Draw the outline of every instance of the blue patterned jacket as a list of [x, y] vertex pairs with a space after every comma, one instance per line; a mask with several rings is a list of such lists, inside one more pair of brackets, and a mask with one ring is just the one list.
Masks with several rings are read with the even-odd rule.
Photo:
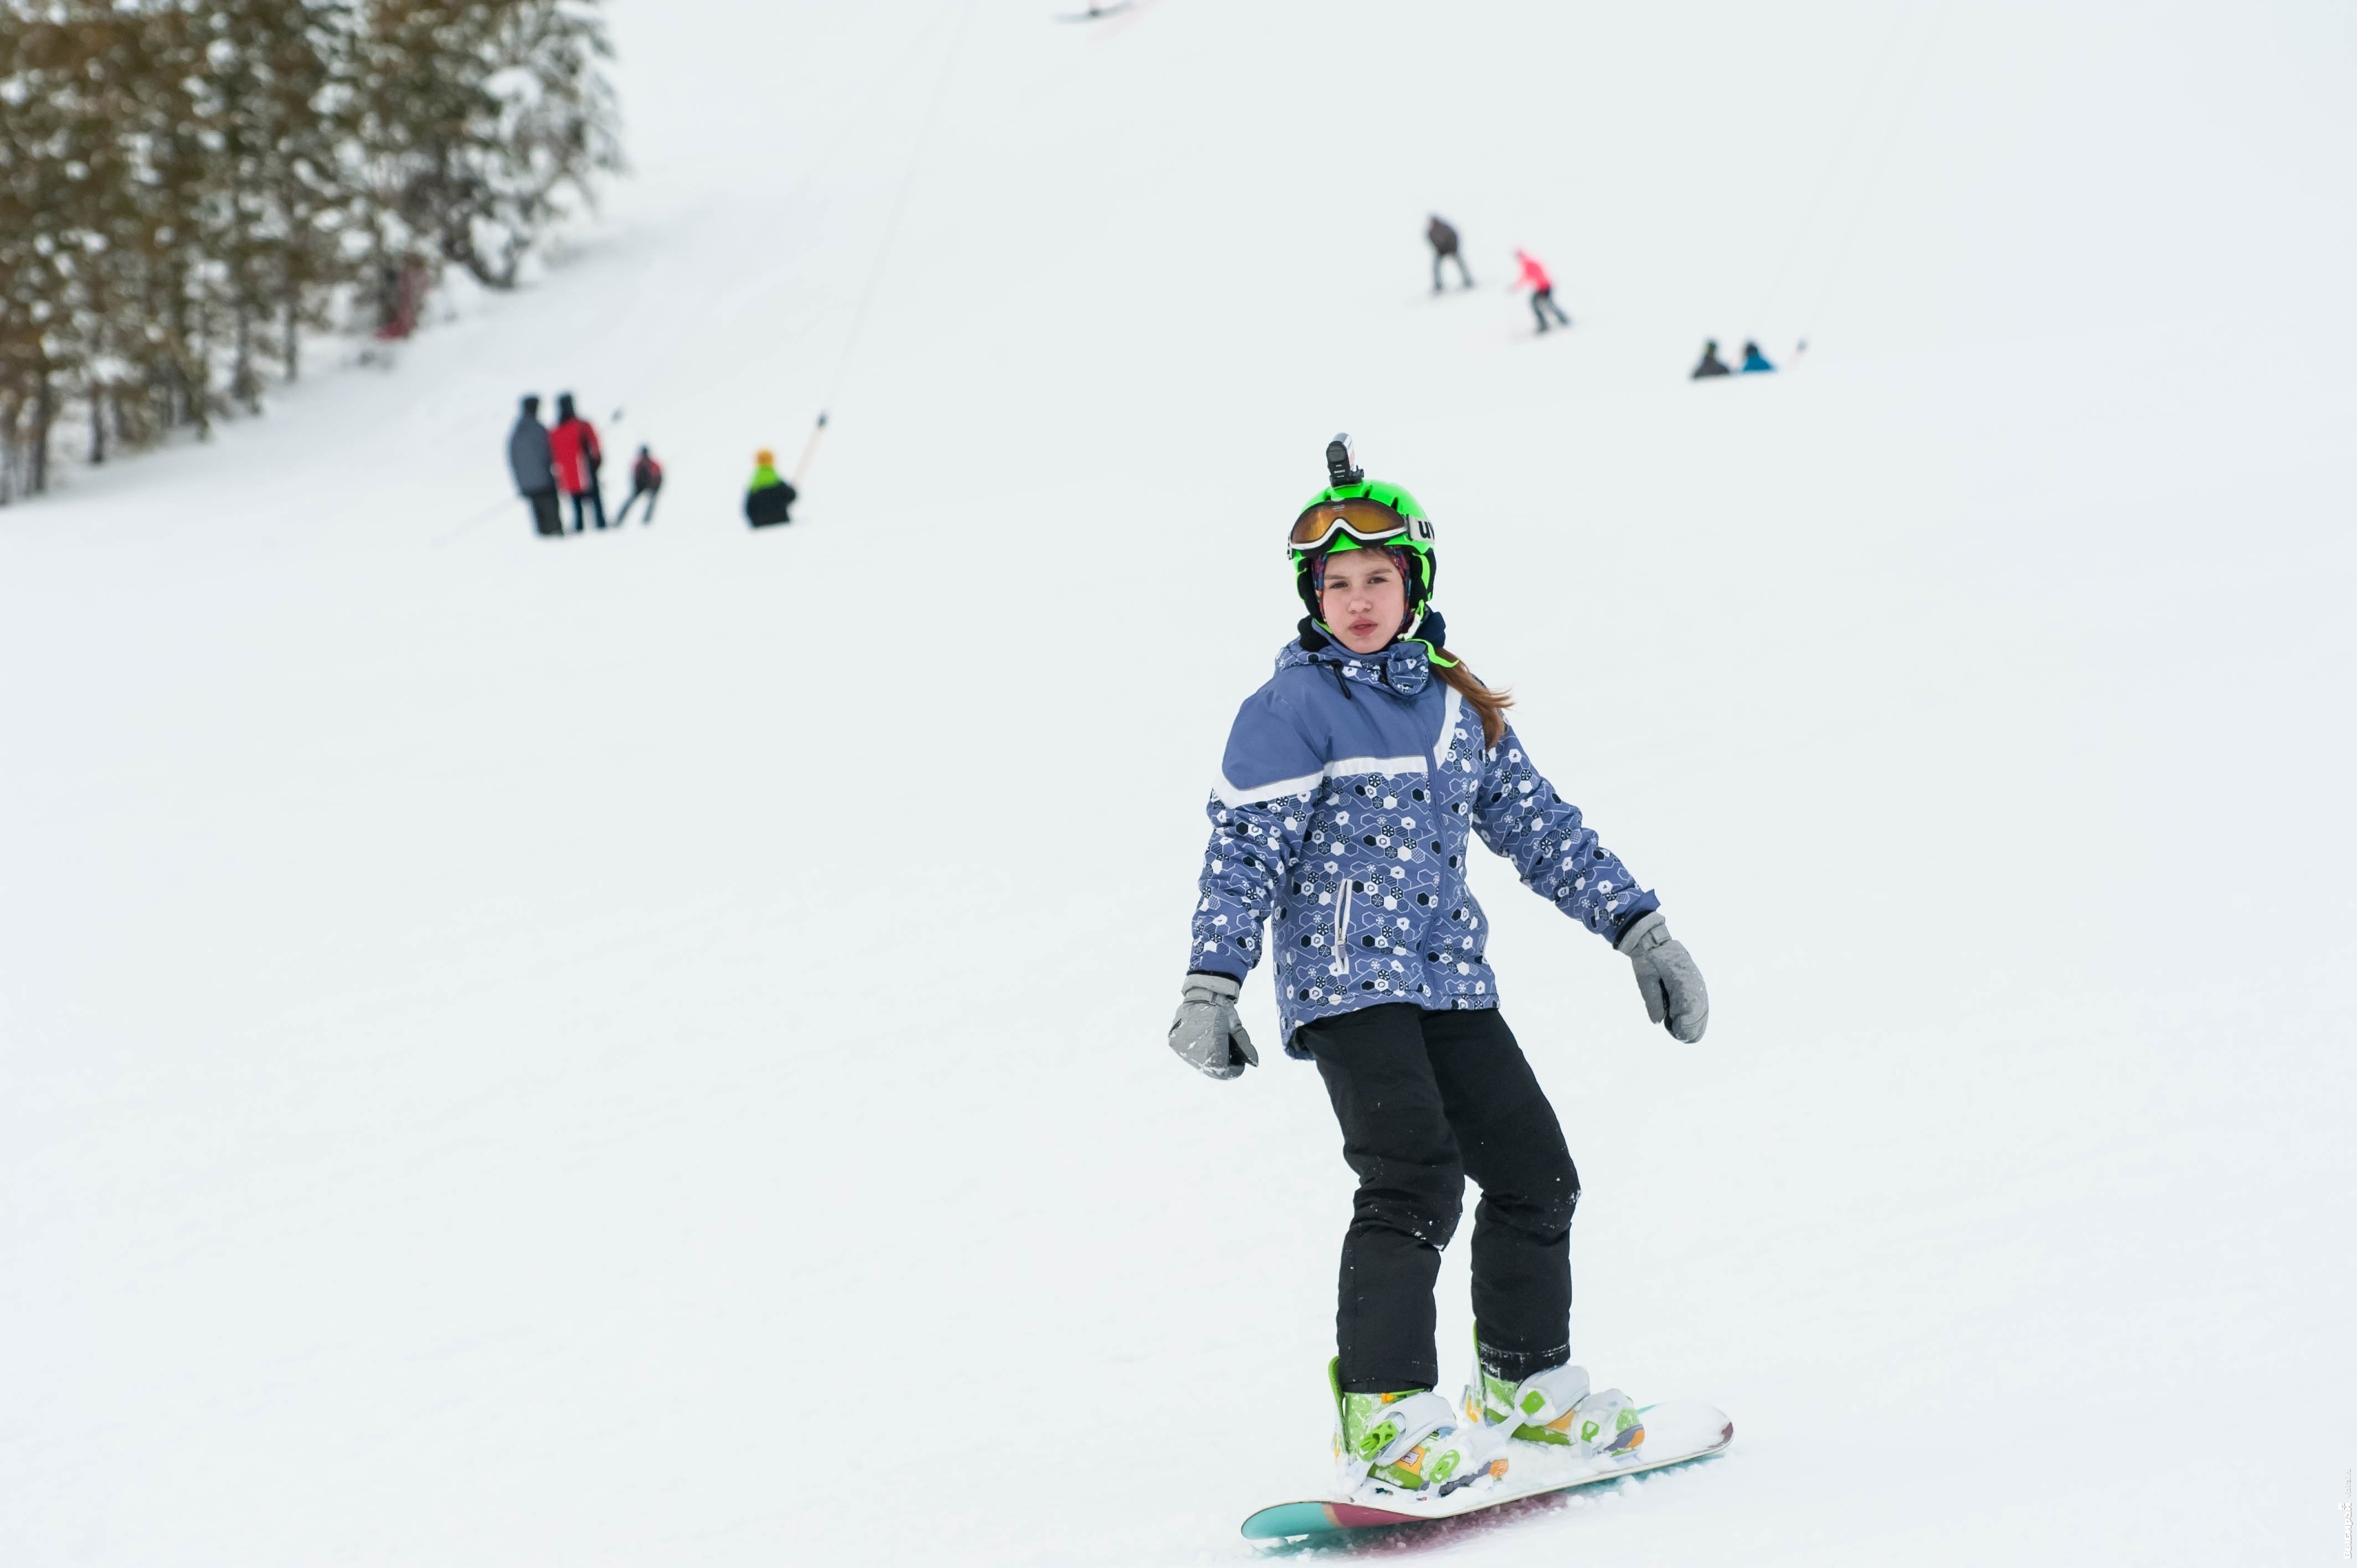
[[1189, 968], [1243, 979], [1260, 961], [1262, 924], [1273, 918], [1274, 974], [1287, 1054], [1302, 1024], [1373, 1005], [1408, 1001], [1430, 1009], [1496, 1007], [1498, 990], [1485, 956], [1490, 931], [1465, 879], [1470, 832], [1514, 865], [1523, 882], [1591, 930], [1612, 940], [1657, 903], [1537, 770], [1511, 727], [1496, 747], [1483, 749], [1480, 716], [1431, 671], [1425, 644], [1407, 641], [1363, 657], [1330, 643], [1309, 651], [1297, 639], [1279, 652], [1275, 675], [1239, 709], [1208, 811], [1214, 826], [1199, 884]]

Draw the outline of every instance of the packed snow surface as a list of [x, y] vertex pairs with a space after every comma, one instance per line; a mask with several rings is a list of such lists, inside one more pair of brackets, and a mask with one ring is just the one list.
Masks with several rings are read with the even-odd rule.
[[[1652, 887], [1711, 983], [1711, 1031], [1690, 1047], [1647, 1026], [1625, 961], [1487, 866], [1501, 993], [1580, 1162], [1575, 1352], [1602, 1384], [1723, 1405], [1738, 1434], [1722, 1459], [1455, 1529], [1429, 1545], [1452, 1562], [1757, 1565], [2337, 1561], [2357, 1425], [2351, 672], [2357, 22], [2334, 4], [1425, 5], [1157, 0], [1073, 26], [1047, 0], [873, 5], [624, 0], [614, 8], [637, 175], [522, 293], [466, 302], [384, 369], [327, 369], [207, 444], [106, 467], [0, 523], [0, 1561], [14, 1565], [1188, 1563], [1239, 1560], [1247, 1511], [1324, 1485], [1334, 1261], [1351, 1184], [1316, 1072], [1278, 1058], [1265, 978], [1246, 992], [1266, 1066], [1226, 1085], [1191, 1076], [1164, 1048], [1219, 746], [1297, 615], [1277, 542], [1337, 428], [1434, 513], [1453, 645], [1517, 703], [1533, 754]], [[648, 440], [671, 470], [653, 527], [547, 542], [507, 490], [503, 435], [521, 392], [576, 391], [619, 459]], [[792, 463], [821, 405], [834, 415], [794, 526], [752, 534], [736, 510], [757, 445]], [[1544, 260], [1576, 328], [1539, 338], [1508, 282], [1517, 244]], [[1705, 385], [1684, 379], [1704, 338], [1759, 337], [1781, 373]], [[1478, 289], [1430, 296], [1422, 224], [1437, 210], [1463, 231]], [[1446, 1367], [1467, 1335], [1462, 1244], [1441, 1281]]]

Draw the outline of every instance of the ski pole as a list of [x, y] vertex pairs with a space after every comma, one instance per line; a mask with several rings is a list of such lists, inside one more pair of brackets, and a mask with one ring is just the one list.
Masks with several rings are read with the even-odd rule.
[[817, 446], [827, 424], [827, 413], [823, 410], [819, 415], [792, 476], [792, 482], [797, 492], [802, 489]]

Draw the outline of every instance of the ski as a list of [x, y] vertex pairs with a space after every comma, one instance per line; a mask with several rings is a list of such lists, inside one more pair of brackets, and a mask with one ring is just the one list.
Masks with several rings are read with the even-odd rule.
[[1644, 1443], [1617, 1462], [1574, 1456], [1534, 1444], [1516, 1443], [1507, 1477], [1480, 1479], [1448, 1497], [1425, 1499], [1381, 1492], [1360, 1500], [1308, 1499], [1282, 1503], [1257, 1510], [1243, 1522], [1242, 1534], [1257, 1541], [1292, 1541], [1461, 1517], [1512, 1502], [1709, 1457], [1728, 1447], [1735, 1430], [1727, 1413], [1699, 1401], [1674, 1401], [1640, 1408], [1645, 1425]]

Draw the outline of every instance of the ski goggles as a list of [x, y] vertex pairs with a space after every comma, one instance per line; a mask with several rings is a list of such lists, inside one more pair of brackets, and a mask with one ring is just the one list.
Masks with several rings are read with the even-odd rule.
[[1361, 543], [1394, 543], [1428, 546], [1435, 537], [1429, 519], [1407, 516], [1384, 503], [1364, 498], [1317, 503], [1302, 512], [1292, 527], [1287, 549], [1306, 553], [1328, 547], [1339, 534], [1346, 534]]

